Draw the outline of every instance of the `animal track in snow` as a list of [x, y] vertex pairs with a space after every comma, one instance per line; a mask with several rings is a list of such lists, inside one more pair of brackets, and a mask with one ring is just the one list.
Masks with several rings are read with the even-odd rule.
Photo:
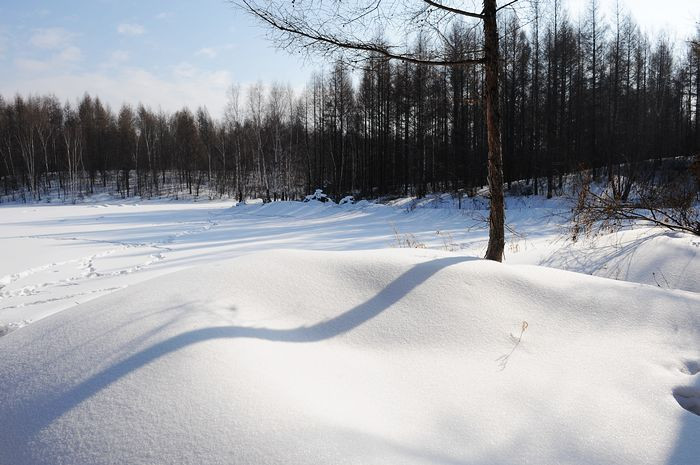
[[70, 260], [62, 262], [57, 262], [32, 268], [17, 273], [6, 275], [0, 278], [0, 290], [15, 282], [19, 280], [40, 272], [48, 270], [55, 267], [78, 261], [79, 260]]
[[21, 328], [25, 326], [31, 322], [30, 320], [26, 320], [17, 322], [12, 322], [5, 324], [0, 324], [0, 337], [7, 335], [11, 332]]
[[[111, 238], [82, 237], [78, 235], [49, 234], [21, 236], [25, 239], [50, 240], [62, 242], [90, 243], [101, 246], [102, 250], [89, 255], [42, 265], [5, 275], [0, 277], [0, 305], [0, 310], [20, 309], [62, 302], [70, 306], [72, 299], [96, 296], [127, 287], [116, 283], [113, 279], [143, 271], [160, 262], [166, 261], [175, 244], [188, 237], [205, 233], [218, 225], [217, 215], [210, 214], [208, 218], [198, 221], [177, 222], [175, 231], [151, 241], [125, 240], [118, 238]], [[8, 324], [0, 327], [0, 333], [6, 333], [20, 328], [30, 321]], [[95, 287], [96, 280], [100, 281], [99, 289], [79, 292], [84, 284], [91, 283]], [[150, 228], [161, 225], [151, 225], [147, 231], [150, 235]], [[111, 260], [102, 260], [109, 256]]]
[[[40, 294], [44, 288], [55, 286], [62, 286], [75, 284], [75, 282], [86, 278], [97, 276], [92, 274], [94, 268], [92, 264], [95, 259], [104, 257], [114, 254], [119, 249], [112, 249], [100, 253], [85, 257], [51, 264], [33, 268], [13, 275], [9, 275], [6, 286], [33, 275], [48, 271], [57, 272], [52, 269], [76, 263], [80, 264], [78, 269], [85, 270], [82, 274], [55, 281], [47, 281], [36, 284], [28, 285], [13, 290], [0, 288], [0, 300], [16, 297], [22, 297]], [[3, 280], [8, 277], [7, 275]]]
[[[700, 387], [685, 385], [687, 386], [679, 386], [673, 389], [672, 393], [675, 399], [681, 407], [690, 412], [700, 416]], [[700, 361], [692, 360], [684, 360], [680, 369], [680, 371], [686, 375], [694, 377], [693, 379], [700, 376]]]
[[13, 309], [22, 308], [30, 306], [43, 304], [65, 300], [72, 299], [79, 297], [86, 296], [98, 293], [103, 293], [110, 292], [122, 289], [127, 286], [116, 286], [102, 289], [98, 289], [51, 298], [36, 301], [1, 307], [0, 310]]
[[686, 360], [683, 364], [682, 368], [680, 369], [682, 373], [689, 375], [695, 375], [700, 373], [700, 361]]
[[700, 388], [688, 386], [678, 386], [673, 391], [673, 395], [680, 406], [690, 412], [700, 416]]

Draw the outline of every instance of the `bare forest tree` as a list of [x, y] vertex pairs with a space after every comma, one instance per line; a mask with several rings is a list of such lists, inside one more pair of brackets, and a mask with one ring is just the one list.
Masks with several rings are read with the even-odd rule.
[[[505, 243], [504, 227], [505, 215], [503, 185], [503, 169], [499, 91], [499, 43], [497, 11], [518, 2], [513, 0], [498, 7], [496, 0], [483, 0], [483, 9], [479, 12], [466, 10], [449, 4], [431, 0], [396, 2], [383, 2], [379, 0], [369, 0], [351, 3], [339, 1], [303, 0], [292, 2], [281, 0], [240, 0], [237, 4], [273, 30], [273, 38], [280, 47], [293, 51], [302, 50], [314, 50], [326, 56], [341, 56], [356, 64], [381, 57], [421, 65], [438, 66], [483, 65], [485, 71], [484, 94], [484, 110], [487, 129], [488, 153], [488, 178], [490, 198], [489, 237], [486, 258], [501, 262]], [[469, 50], [461, 56], [449, 55], [444, 52], [452, 45], [447, 37], [449, 27], [465, 18], [477, 19], [483, 22], [483, 49]], [[389, 43], [386, 34], [400, 35], [404, 41], [414, 39], [419, 45], [416, 51]], [[449, 47], [437, 47], [433, 44], [445, 45]], [[376, 31], [385, 31], [382, 36]]]
[[[310, 48], [342, 58], [315, 73], [301, 92], [275, 83], [230, 89], [221, 116], [210, 115], [206, 108], [168, 112], [138, 104], [113, 109], [95, 96], [85, 95], [73, 102], [61, 103], [54, 95], [0, 97], [0, 201], [74, 201], [100, 191], [122, 196], [217, 196], [234, 198], [299, 199], [319, 188], [336, 200], [352, 194], [356, 199], [414, 195], [419, 197], [435, 191], [474, 196], [488, 184], [488, 121], [483, 98], [486, 85], [482, 23], [469, 23], [468, 16], [405, 0], [413, 9], [398, 12], [381, 32], [402, 46], [373, 38], [379, 27], [359, 28], [384, 23], [374, 10], [338, 32], [357, 31], [358, 42], [378, 45], [383, 50], [325, 48], [320, 42]], [[604, 11], [592, 0], [580, 18], [570, 18], [564, 0], [527, 0], [516, 11], [506, 7], [497, 14], [500, 53], [498, 85], [503, 168], [503, 187], [515, 195], [561, 195], [572, 173], [589, 172], [596, 190], [629, 207], [655, 200], [674, 206], [662, 187], [684, 177], [684, 199], [692, 194], [691, 178], [699, 189], [698, 163], [690, 163], [700, 152], [700, 35], [676, 45], [663, 37], [651, 39], [641, 31], [621, 8]], [[640, 197], [639, 189], [647, 184], [654, 190]], [[406, 59], [389, 59], [381, 50]]]

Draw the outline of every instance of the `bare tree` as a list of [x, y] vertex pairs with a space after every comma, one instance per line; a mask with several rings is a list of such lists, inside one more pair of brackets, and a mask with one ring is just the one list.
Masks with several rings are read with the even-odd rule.
[[[210, 176], [209, 194], [266, 197], [266, 184], [282, 198], [295, 198], [321, 188], [338, 198], [348, 193], [361, 197], [418, 194], [450, 190], [474, 195], [487, 181], [487, 133], [483, 97], [485, 82], [484, 68], [464, 61], [484, 58], [480, 22], [461, 21], [465, 16], [431, 7], [427, 13], [416, 0], [390, 0], [414, 8], [388, 20], [370, 15], [335, 33], [354, 32], [357, 40], [368, 40], [381, 23], [389, 24], [383, 35], [394, 39], [391, 54], [405, 53], [410, 60], [391, 60], [380, 53], [336, 48], [344, 59], [363, 63], [356, 82], [352, 84], [347, 63], [331, 66], [314, 76], [304, 93], [294, 97], [287, 87], [261, 85], [252, 109], [247, 93], [231, 92], [224, 119], [198, 118], [188, 108], [174, 114], [133, 105], [131, 112], [115, 111], [88, 94], [66, 110], [54, 96], [0, 98], [0, 199], [31, 201], [58, 186], [68, 200], [99, 188], [126, 196], [144, 194], [177, 196], [186, 189], [195, 196]], [[615, 209], [660, 199], [664, 209], [683, 205], [676, 192], [670, 196], [658, 189], [671, 179], [663, 173], [675, 163], [661, 158], [698, 156], [700, 144], [700, 48], [691, 39], [685, 54], [676, 54], [677, 45], [662, 37], [651, 40], [624, 15], [596, 16], [590, 7], [580, 16], [576, 27], [562, 8], [563, 1], [531, 0], [530, 18], [518, 18], [524, 10], [499, 12], [503, 146], [504, 182], [515, 193], [538, 195], [540, 182], [546, 178], [550, 195], [562, 193], [562, 177], [590, 169], [597, 187], [609, 189]], [[638, 186], [646, 182], [645, 162], [659, 165], [653, 192], [640, 196]], [[441, 60], [456, 64], [433, 67], [424, 60]], [[700, 186], [700, 164], [694, 165], [696, 186]], [[442, 0], [443, 4], [457, 5], [457, 0]], [[538, 179], [533, 190], [526, 180]], [[389, 46], [386, 40], [375, 39], [383, 47]], [[99, 172], [102, 186], [94, 185]]]
[[264, 113], [266, 114], [266, 124], [269, 128], [270, 134], [270, 143], [272, 147], [273, 158], [271, 166], [269, 167], [272, 174], [272, 187], [275, 197], [283, 184], [282, 180], [283, 164], [285, 155], [283, 150], [282, 135], [284, 124], [284, 116], [286, 112], [284, 108], [285, 103], [284, 92], [284, 87], [279, 83], [273, 83], [269, 89], [268, 96]]
[[[700, 23], [698, 23], [698, 27], [695, 38], [690, 41], [690, 61], [695, 63], [695, 132], [695, 142], [697, 150], [700, 152]], [[688, 93], [692, 95], [692, 90]], [[698, 180], [700, 181], [700, 176], [698, 176]]]
[[[503, 257], [504, 244], [504, 205], [502, 152], [499, 103], [499, 39], [496, 15], [498, 11], [514, 4], [517, 0], [507, 1], [499, 7], [496, 0], [483, 0], [483, 9], [479, 12], [464, 9], [455, 2], [436, 0], [410, 0], [386, 2], [379, 0], [366, 0], [355, 2], [312, 0], [233, 0], [237, 4], [272, 30], [272, 37], [280, 48], [296, 51], [314, 51], [326, 56], [341, 55], [353, 64], [380, 57], [422, 65], [454, 66], [467, 65], [483, 65], [485, 70], [484, 107], [488, 144], [488, 180], [490, 192], [489, 241], [485, 258], [500, 262]], [[483, 21], [484, 45], [482, 50], [468, 51], [461, 56], [450, 54], [448, 28], [466, 18]], [[411, 48], [388, 43], [385, 35], [400, 35], [406, 43], [410, 41], [441, 46]]]
[[[235, 189], [239, 201], [243, 201], [242, 187], [243, 183], [242, 174], [242, 154], [240, 132], [240, 128], [243, 120], [240, 99], [240, 87], [237, 85], [230, 87], [228, 91], [228, 100], [226, 105], [224, 118], [227, 131], [233, 135], [235, 152], [234, 158], [235, 176]], [[224, 169], [226, 169], [225, 158], [224, 159]]]
[[65, 193], [70, 193], [72, 201], [76, 201], [76, 194], [78, 194], [78, 185], [79, 179], [78, 174], [79, 168], [82, 163], [82, 153], [83, 149], [82, 144], [82, 130], [77, 112], [70, 107], [67, 103], [64, 109], [64, 123], [62, 136], [64, 144], [68, 176], [68, 186], [64, 187]]
[[9, 193], [10, 183], [10, 177], [15, 178], [16, 176], [15, 167], [13, 161], [13, 138], [11, 137], [12, 131], [10, 124], [12, 117], [12, 110], [11, 106], [5, 104], [4, 100], [0, 95], [0, 155], [2, 155], [6, 176], [4, 176], [5, 195]]
[[254, 135], [257, 157], [258, 178], [259, 186], [265, 188], [266, 195], [266, 199], [269, 199], [269, 181], [263, 147], [263, 120], [265, 111], [264, 104], [264, 86], [261, 81], [248, 88], [248, 110], [252, 123]]
[[15, 133], [16, 140], [29, 177], [29, 186], [35, 200], [39, 198], [37, 168], [37, 160], [38, 144], [36, 138], [36, 129], [39, 124], [40, 107], [40, 102], [38, 97], [30, 97], [25, 101], [18, 95], [15, 100], [15, 111], [17, 119], [17, 129]]
[[155, 188], [157, 193], [157, 175], [155, 165], [156, 139], [157, 135], [156, 130], [156, 119], [153, 113], [140, 104], [137, 109], [136, 124], [144, 143], [144, 147], [147, 159], [147, 169], [151, 174], [151, 181], [147, 185], [153, 195], [152, 189]]

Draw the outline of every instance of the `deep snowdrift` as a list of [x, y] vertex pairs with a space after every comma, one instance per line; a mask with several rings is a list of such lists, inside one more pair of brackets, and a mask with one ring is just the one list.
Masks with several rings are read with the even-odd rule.
[[16, 465], [57, 464], [415, 464], [697, 464], [700, 457], [700, 417], [690, 411], [700, 409], [700, 295], [528, 266], [507, 266], [426, 250], [390, 250], [371, 252], [265, 252], [157, 278], [64, 311], [0, 338], [0, 464]]

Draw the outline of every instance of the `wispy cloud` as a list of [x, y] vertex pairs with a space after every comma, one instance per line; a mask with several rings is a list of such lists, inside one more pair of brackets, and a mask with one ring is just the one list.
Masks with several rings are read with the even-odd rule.
[[82, 53], [81, 49], [75, 46], [68, 46], [50, 57], [46, 59], [18, 58], [14, 60], [16, 68], [21, 72], [30, 74], [52, 70], [61, 70], [69, 67], [82, 60]]
[[61, 52], [57, 54], [55, 58], [60, 62], [64, 63], [65, 62], [74, 62], [82, 60], [82, 53], [79, 47], [73, 46], [69, 46], [61, 51]]
[[196, 67], [191, 64], [187, 62], [181, 62], [173, 67], [173, 71], [175, 76], [183, 78], [192, 78], [196, 75], [198, 71]]
[[170, 111], [174, 111], [186, 106], [193, 108], [206, 105], [213, 115], [219, 115], [223, 110], [222, 97], [233, 82], [230, 72], [225, 70], [206, 70], [187, 63], [181, 63], [172, 67], [165, 73], [156, 73], [139, 67], [120, 66], [95, 72], [76, 72], [67, 68], [60, 70], [49, 63], [35, 60], [26, 60], [21, 64], [26, 72], [33, 71], [32, 75], [4, 81], [0, 78], [0, 94], [12, 95], [16, 92], [25, 94], [36, 93], [54, 93], [61, 99], [71, 100], [87, 92], [100, 97], [104, 101], [117, 108], [126, 100], [132, 103], [141, 102], [145, 105]]
[[130, 58], [130, 53], [126, 51], [122, 50], [115, 50], [110, 56], [110, 61], [116, 63], [122, 63], [128, 61]]
[[61, 69], [80, 61], [83, 57], [81, 49], [73, 44], [73, 39], [79, 35], [63, 28], [46, 28], [34, 30], [30, 36], [28, 42], [31, 47], [45, 51], [50, 51], [50, 56], [41, 58], [29, 57], [19, 57], [14, 60], [15, 65], [18, 70], [25, 73], [29, 73], [42, 72], [51, 69]]
[[0, 27], [0, 59], [4, 59], [8, 48], [8, 44], [9, 40], [7, 34]]
[[122, 23], [118, 25], [117, 30], [119, 34], [131, 36], [137, 36], [142, 35], [146, 32], [144, 27], [142, 25], [134, 23]]
[[199, 56], [205, 56], [209, 58], [215, 58], [218, 54], [218, 53], [215, 49], [208, 47], [204, 47], [197, 51], [196, 55]]
[[29, 40], [30, 44], [38, 48], [52, 50], [68, 47], [76, 35], [73, 33], [62, 28], [48, 28], [35, 30]]
[[39, 60], [24, 58], [19, 58], [14, 61], [16, 67], [20, 72], [31, 73], [36, 73], [45, 71], [51, 68], [51, 64], [49, 60]]

